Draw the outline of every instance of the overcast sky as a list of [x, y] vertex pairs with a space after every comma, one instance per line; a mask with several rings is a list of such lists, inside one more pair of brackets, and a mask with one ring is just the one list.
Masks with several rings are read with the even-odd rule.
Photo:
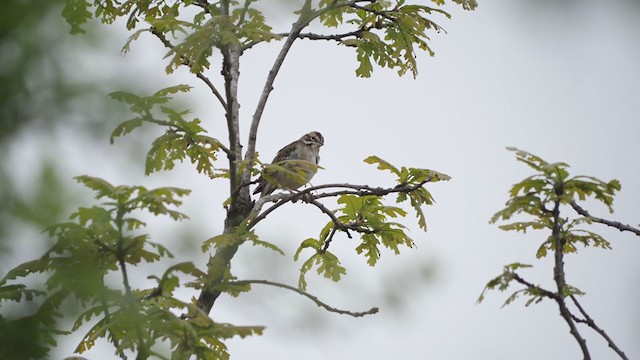
[[[610, 216], [605, 207], [588, 203], [591, 213], [636, 225], [640, 222], [640, 155], [638, 110], [640, 102], [640, 3], [631, 1], [482, 1], [475, 12], [464, 12], [451, 5], [453, 20], [439, 19], [447, 33], [432, 34], [435, 57], [420, 56], [419, 78], [399, 77], [391, 70], [375, 69], [372, 79], [355, 79], [355, 55], [351, 49], [330, 43], [298, 41], [284, 64], [263, 117], [258, 147], [263, 161], [269, 161], [278, 149], [312, 129], [322, 132], [325, 138], [320, 164], [325, 168], [313, 180], [314, 185], [333, 182], [367, 183], [377, 186], [393, 185], [391, 177], [361, 162], [373, 153], [395, 164], [434, 169], [454, 177], [451, 182], [428, 185], [438, 204], [426, 210], [429, 232], [421, 233], [410, 216], [406, 221], [418, 247], [397, 256], [384, 251], [379, 266], [371, 268], [353, 250], [357, 243], [341, 235], [331, 246], [348, 268], [348, 276], [338, 284], [310, 275], [309, 291], [335, 307], [363, 311], [379, 305], [381, 313], [360, 320], [327, 312], [295, 294], [256, 286], [254, 291], [237, 299], [224, 296], [211, 313], [215, 320], [242, 325], [267, 325], [264, 336], [228, 341], [234, 359], [579, 359], [581, 355], [554, 303], [548, 301], [526, 308], [522, 301], [501, 309], [507, 294], [490, 293], [483, 304], [474, 304], [485, 283], [500, 272], [503, 265], [517, 261], [536, 265], [520, 275], [552, 289], [552, 259], [536, 260], [535, 251], [547, 234], [505, 234], [487, 220], [506, 203], [509, 186], [531, 174], [504, 146], [515, 146], [542, 156], [545, 160], [569, 162], [572, 174], [592, 175], [606, 181], [616, 177], [623, 185]], [[614, 250], [582, 249], [566, 258], [567, 282], [587, 292], [582, 301], [588, 312], [631, 358], [640, 358], [640, 310], [637, 306], [640, 238], [593, 226], [610, 240]], [[188, 163], [169, 175], [142, 176], [142, 154], [123, 170], [118, 161], [137, 140], [135, 136], [110, 147], [106, 142], [77, 154], [82, 139], [66, 144], [61, 153], [75, 158], [68, 166], [73, 175], [88, 174], [119, 183], [175, 185], [195, 190], [183, 209], [193, 218], [187, 225], [190, 236], [201, 241], [222, 231], [224, 185], [194, 174]], [[274, 242], [288, 253], [284, 258], [252, 247], [243, 247], [233, 266], [240, 278], [273, 279], [295, 285], [300, 265], [291, 259], [299, 241], [315, 236], [327, 220], [315, 209], [296, 204], [269, 217], [257, 230], [263, 239]], [[113, 58], [101, 59], [101, 74], [152, 78], [162, 84], [190, 83], [196, 86], [190, 100], [212, 135], [223, 138], [225, 126], [218, 104], [196, 80], [183, 72], [170, 76], [162, 74], [164, 50], [148, 36], [125, 57], [116, 57], [125, 35], [105, 26], [102, 31], [114, 31]], [[241, 67], [241, 111], [245, 138], [253, 108], [279, 43], [249, 50]], [[594, 359], [613, 359], [615, 354], [590, 330], [581, 326]], [[173, 249], [182, 247], [166, 237], [165, 229], [183, 234], [185, 223], [168, 225], [152, 222], [150, 232]], [[88, 155], [101, 154], [105, 160], [98, 165]], [[60, 355], [69, 355], [71, 344], [60, 347]], [[97, 352], [88, 355], [93, 359], [110, 359]], [[275, 31], [286, 31], [289, 21]], [[200, 256], [198, 265], [204, 266], [205, 256]]]

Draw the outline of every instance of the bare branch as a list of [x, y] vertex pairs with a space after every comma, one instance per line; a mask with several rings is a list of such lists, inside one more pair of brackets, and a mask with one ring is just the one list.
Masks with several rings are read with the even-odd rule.
[[305, 22], [304, 12], [302, 10], [299, 19], [293, 24], [289, 35], [286, 39], [269, 72], [253, 116], [249, 132], [248, 147], [245, 156], [245, 161], [249, 161], [249, 167], [245, 173], [244, 181], [248, 180], [255, 156], [255, 152], [258, 127], [265, 107], [270, 94], [274, 88], [273, 84], [286, 57], [297, 36], [308, 23]]
[[570, 295], [570, 297], [584, 318], [585, 319], [581, 319], [573, 318], [578, 322], [584, 323], [600, 334], [607, 342], [610, 348], [611, 348], [619, 355], [621, 359], [628, 360], [628, 359], [624, 352], [620, 350], [610, 337], [606, 333], [606, 332], [596, 325], [594, 321], [583, 308], [578, 301], [574, 295]]
[[366, 311], [360, 312], [354, 312], [346, 310], [343, 310], [332, 307], [321, 301], [317, 297], [310, 294], [295, 287], [288, 285], [267, 280], [242, 280], [240, 281], [227, 282], [223, 284], [235, 285], [254, 284], [260, 284], [273, 286], [289, 290], [297, 293], [308, 298], [314, 302], [317, 306], [321, 307], [330, 312], [341, 314], [348, 315], [355, 317], [362, 317], [368, 315], [376, 314], [379, 310], [376, 306]]
[[615, 221], [611, 221], [601, 218], [593, 216], [586, 210], [578, 205], [574, 200], [570, 204], [577, 213], [595, 222], [603, 224], [617, 229], [622, 232], [627, 231], [631, 232], [640, 237], [640, 229], [635, 228], [631, 226], [623, 224], [619, 222]]
[[[297, 35], [298, 40], [299, 39], [316, 40], [335, 41], [339, 42], [343, 40], [348, 37], [352, 36], [357, 38], [361, 37], [363, 33], [371, 29], [371, 27], [369, 27], [345, 33], [339, 34], [327, 34], [305, 33], [301, 33]], [[260, 43], [265, 40], [259, 40], [257, 41], [253, 41], [245, 44], [243, 49], [247, 50]], [[287, 38], [291, 33], [278, 33], [279, 36]]]
[[[351, 194], [349, 195], [366, 196], [372, 195], [379, 196], [384, 196], [393, 193], [401, 193], [399, 192], [409, 193], [418, 189], [428, 182], [432, 181], [432, 176], [416, 184], [412, 185], [398, 186], [391, 188], [372, 187], [368, 185], [357, 185], [345, 183], [323, 184], [325, 185], [312, 186], [297, 192], [291, 194], [283, 193], [268, 195], [257, 200], [253, 207], [249, 216], [251, 220], [247, 225], [248, 229], [252, 228], [270, 213], [278, 208], [288, 202], [294, 202], [299, 199], [308, 202], [323, 198]], [[344, 190], [315, 194], [311, 195], [312, 192], [323, 189], [335, 189], [335, 188]], [[270, 207], [260, 214], [260, 211], [266, 202], [276, 202], [276, 204]], [[357, 231], [354, 227], [349, 229]]]
[[[227, 106], [226, 102], [221, 94], [209, 79], [200, 72], [195, 73], [196, 77], [205, 83], [220, 102], [226, 113], [227, 110]], [[158, 37], [165, 47], [173, 51], [174, 46], [163, 34], [153, 27], [149, 30], [157, 37]], [[191, 68], [190, 60], [181, 55], [180, 54], [180, 58], [183, 64], [188, 67]]]
[[323, 14], [324, 12], [342, 7], [348, 7], [361, 2], [372, 2], [375, 0], [354, 0], [342, 2], [336, 1], [324, 8], [313, 11], [311, 8], [311, 0], [306, 0], [304, 6], [300, 11], [300, 15], [298, 19], [293, 25], [283, 45], [270, 70], [254, 113], [250, 127], [247, 151], [245, 155], [245, 161], [249, 161], [248, 169], [245, 173], [245, 177], [244, 181], [248, 180], [255, 156], [258, 127], [265, 107], [270, 94], [273, 89], [273, 84], [284, 61], [291, 47], [302, 31], [309, 23]]

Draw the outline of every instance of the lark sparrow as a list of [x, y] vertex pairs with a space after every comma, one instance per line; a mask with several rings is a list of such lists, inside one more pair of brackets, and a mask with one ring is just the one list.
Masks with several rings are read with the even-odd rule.
[[317, 165], [319, 161], [319, 149], [324, 143], [323, 135], [315, 131], [306, 134], [299, 139], [280, 149], [272, 162], [273, 165], [277, 165], [281, 168], [271, 169], [267, 169], [260, 178], [258, 187], [254, 190], [253, 194], [261, 193], [261, 197], [268, 195], [278, 188], [291, 190], [295, 190], [308, 183], [317, 171]]

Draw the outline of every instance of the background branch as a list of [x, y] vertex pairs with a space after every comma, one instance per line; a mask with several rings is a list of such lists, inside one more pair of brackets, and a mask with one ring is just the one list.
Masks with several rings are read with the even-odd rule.
[[341, 314], [349, 315], [355, 317], [362, 317], [368, 315], [376, 314], [379, 310], [376, 306], [366, 311], [360, 312], [354, 312], [346, 310], [343, 310], [332, 307], [321, 301], [317, 297], [310, 294], [295, 287], [288, 285], [267, 280], [240, 280], [242, 281], [225, 282], [225, 284], [235, 285], [254, 284], [260, 284], [273, 286], [289, 290], [297, 293], [308, 298], [314, 302], [317, 306], [321, 307], [330, 312]]
[[556, 301], [558, 300], [558, 294], [555, 293], [542, 288], [529, 282], [525, 280], [516, 273], [512, 272], [513, 279], [517, 281], [519, 283], [526, 286], [529, 289], [534, 289], [542, 295]]
[[574, 295], [570, 295], [570, 297], [584, 318], [584, 320], [576, 319], [576, 321], [587, 324], [591, 328], [602, 336], [607, 342], [609, 347], [615, 351], [619, 355], [621, 359], [628, 360], [628, 359], [624, 352], [618, 348], [611, 338], [607, 335], [605, 331], [596, 325], [594, 321], [583, 308]]
[[640, 236], [640, 229], [635, 228], [621, 223], [616, 221], [611, 221], [601, 218], [593, 216], [586, 210], [578, 205], [575, 201], [571, 201], [571, 205], [576, 212], [584, 217], [588, 218], [594, 222], [600, 223], [612, 227], [617, 228], [620, 232], [628, 231], [633, 233], [638, 236]]

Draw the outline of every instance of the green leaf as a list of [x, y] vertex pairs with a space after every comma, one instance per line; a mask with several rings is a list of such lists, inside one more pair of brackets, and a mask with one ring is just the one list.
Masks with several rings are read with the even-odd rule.
[[303, 291], [306, 291], [308, 285], [305, 277], [306, 273], [312, 269], [317, 253], [316, 253], [306, 260], [301, 267], [300, 272], [298, 283], [298, 288]]
[[130, 35], [125, 44], [121, 50], [121, 53], [124, 54], [129, 53], [131, 44], [133, 41], [137, 41], [140, 35], [141, 34], [145, 32], [150, 32], [150, 29], [140, 29], [136, 31], [131, 35]]
[[[498, 290], [502, 292], [508, 289], [514, 279], [514, 275], [516, 270], [520, 269], [531, 268], [532, 266], [527, 264], [517, 263], [512, 263], [504, 266], [501, 274], [495, 277], [488, 282], [479, 297], [476, 303], [481, 303], [485, 298], [486, 292], [493, 290]], [[519, 295], [526, 291], [526, 289], [518, 290], [508, 297], [503, 306], [509, 304], [515, 300]]]
[[104, 179], [83, 175], [85, 176], [78, 176], [73, 179], [84, 185], [88, 188], [93, 190], [97, 192], [96, 199], [104, 197], [115, 198], [114, 192], [116, 188]]
[[330, 279], [335, 282], [339, 281], [343, 275], [346, 275], [346, 270], [340, 263], [339, 259], [335, 255], [328, 251], [323, 252], [315, 254], [315, 262], [318, 266], [317, 271], [318, 275], [321, 275], [328, 279]]
[[135, 129], [141, 126], [144, 122], [142, 118], [137, 117], [123, 122], [118, 125], [113, 131], [110, 138], [110, 143], [113, 144], [116, 137], [123, 136], [131, 132]]
[[378, 249], [379, 241], [377, 237], [369, 234], [362, 235], [362, 241], [360, 245], [355, 249], [358, 254], [364, 254], [367, 259], [367, 263], [371, 266], [375, 266], [380, 256], [380, 250]]
[[452, 0], [456, 3], [462, 5], [464, 10], [475, 10], [478, 5], [477, 1], [475, 0]]
[[365, 163], [372, 164], [377, 164], [377, 169], [382, 170], [387, 170], [399, 176], [400, 176], [400, 171], [395, 167], [386, 161], [376, 156], [368, 156], [364, 161]]
[[19, 278], [23, 278], [35, 273], [41, 273], [46, 271], [46, 262], [39, 259], [25, 262], [15, 267], [7, 272], [0, 282], [0, 287], [8, 282], [6, 281], [14, 280]]
[[62, 15], [71, 27], [70, 33], [73, 34], [81, 33], [85, 33], [85, 30], [81, 26], [85, 24], [88, 20], [92, 18], [92, 14], [88, 9], [92, 6], [88, 1], [84, 0], [65, 0], [65, 5], [62, 11]]
[[249, 292], [251, 289], [251, 283], [222, 283], [214, 287], [218, 290], [226, 293], [234, 297], [238, 297], [242, 293]]
[[310, 248], [315, 250], [319, 250], [321, 246], [320, 242], [316, 239], [312, 238], [308, 238], [302, 242], [296, 251], [294, 255], [294, 261], [298, 261], [301, 251], [306, 248]]
[[521, 231], [526, 234], [527, 229], [539, 229], [548, 228], [548, 224], [535, 221], [529, 222], [515, 222], [510, 224], [498, 226], [501, 230], [510, 231]]
[[154, 93], [153, 97], [160, 98], [164, 98], [168, 95], [177, 94], [175, 93], [183, 92], [185, 93], [190, 91], [190, 90], [194, 88], [190, 86], [185, 84], [178, 84], [180, 85], [176, 85], [161, 89]]
[[284, 256], [285, 254], [283, 250], [282, 250], [274, 244], [273, 244], [269, 242], [263, 241], [256, 239], [252, 239], [250, 240], [254, 246], [261, 246], [274, 251]]

